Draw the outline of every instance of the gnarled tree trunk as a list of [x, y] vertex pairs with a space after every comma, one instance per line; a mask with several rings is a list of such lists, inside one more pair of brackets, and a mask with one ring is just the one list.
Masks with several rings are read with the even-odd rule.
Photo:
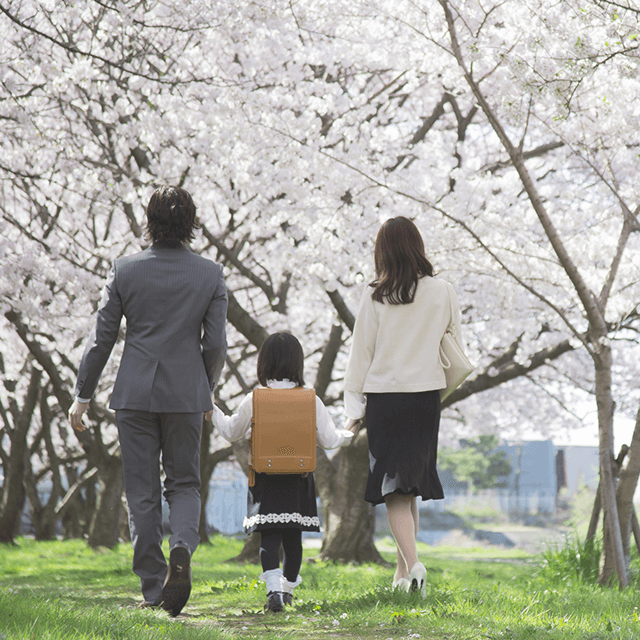
[[213, 429], [213, 422], [204, 420], [201, 435], [200, 458], [200, 464], [201, 486], [200, 492], [201, 500], [201, 507], [199, 528], [200, 544], [210, 544], [207, 528], [206, 513], [206, 506], [208, 501], [210, 481], [216, 465], [230, 458], [233, 454], [233, 448], [228, 446], [210, 453], [211, 436]]
[[[621, 535], [625, 569], [630, 565], [630, 543], [635, 514], [635, 509], [633, 503], [633, 498], [640, 474], [640, 407], [639, 407], [631, 443], [628, 450], [627, 463], [620, 471], [615, 494]], [[611, 543], [608, 529], [605, 526], [604, 535], [603, 554], [599, 579], [600, 584], [609, 584], [613, 578], [615, 569], [614, 557], [611, 551]]]
[[27, 442], [27, 435], [40, 392], [40, 385], [42, 373], [38, 368], [32, 366], [30, 380], [22, 409], [15, 417], [15, 426], [9, 434], [11, 449], [8, 459], [9, 463], [4, 470], [5, 477], [4, 486], [0, 508], [0, 543], [13, 543], [19, 527], [21, 514], [24, 505], [25, 493], [24, 480], [26, 459], [29, 453]]
[[374, 542], [375, 521], [374, 508], [363, 499], [369, 468], [369, 456], [366, 432], [363, 428], [350, 445], [341, 449], [331, 461], [324, 453], [319, 451], [316, 475], [322, 507], [324, 530], [323, 542], [320, 554], [321, 559], [342, 563], [353, 562], [358, 563], [371, 562], [381, 564], [387, 564], [376, 548]]
[[120, 518], [122, 506], [122, 496], [124, 489], [124, 479], [121, 458], [114, 455], [99, 471], [99, 479], [100, 489], [98, 493], [98, 500], [96, 510], [90, 528], [88, 543], [94, 549], [101, 546], [113, 548], [119, 543]]

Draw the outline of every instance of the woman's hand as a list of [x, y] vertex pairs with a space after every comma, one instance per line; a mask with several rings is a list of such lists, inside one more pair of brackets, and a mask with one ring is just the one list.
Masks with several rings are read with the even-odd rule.
[[344, 428], [356, 435], [361, 428], [363, 424], [363, 418], [357, 419], [348, 419], [346, 423]]
[[[210, 410], [203, 413], [204, 420], [205, 420], [209, 422], [212, 421], [213, 411], [214, 410]], [[215, 405], [215, 395], [213, 391], [211, 394], [211, 399], [213, 404]]]

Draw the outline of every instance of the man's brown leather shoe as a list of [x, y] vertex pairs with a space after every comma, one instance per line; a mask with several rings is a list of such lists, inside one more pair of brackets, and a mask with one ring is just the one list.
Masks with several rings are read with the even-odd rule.
[[189, 599], [192, 583], [190, 562], [191, 554], [190, 550], [185, 546], [177, 545], [171, 550], [167, 574], [163, 587], [161, 607], [165, 610], [173, 617], [177, 616], [181, 611]]

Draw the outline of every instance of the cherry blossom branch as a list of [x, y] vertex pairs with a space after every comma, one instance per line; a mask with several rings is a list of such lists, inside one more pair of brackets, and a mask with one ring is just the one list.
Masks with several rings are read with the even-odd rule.
[[[563, 141], [559, 140], [552, 142], [546, 143], [527, 151], [523, 151], [522, 155], [525, 160], [544, 155], [554, 150], [563, 147], [566, 143]], [[499, 170], [512, 165], [511, 159], [503, 161], [499, 161], [482, 168], [490, 173], [494, 173]]]
[[[604, 317], [596, 299], [571, 258], [547, 211], [524, 162], [522, 154], [512, 143], [503, 127], [473, 77], [465, 63], [457, 37], [453, 16], [448, 0], [438, 0], [444, 12], [452, 45], [453, 52], [467, 82], [488, 120], [507, 152], [514, 166], [527, 193], [530, 202], [540, 222], [544, 229], [548, 239], [565, 272], [571, 281], [577, 294], [581, 301], [590, 323], [598, 337], [606, 335], [607, 329]], [[594, 345], [596, 352], [599, 345]]]
[[[365, 171], [342, 159], [322, 149], [313, 149], [318, 153], [344, 166], [357, 173], [376, 186], [406, 198], [438, 212], [444, 217], [463, 229], [477, 242], [479, 246], [495, 260], [502, 269], [520, 285], [555, 311], [576, 338], [580, 340], [590, 354], [594, 355], [594, 351], [582, 332], [577, 329], [562, 310], [544, 295], [527, 283], [510, 269], [488, 245], [462, 220], [450, 214], [440, 207], [429, 202], [420, 197], [393, 187], [372, 176]], [[255, 123], [274, 131], [292, 140], [305, 147], [309, 146], [306, 141], [298, 139], [290, 133], [261, 123]], [[340, 299], [335, 292], [328, 292], [340, 316]]]
[[625, 5], [620, 3], [613, 0], [595, 0], [595, 4], [605, 4], [633, 12], [640, 15], [640, 8], [635, 8], [630, 5]]
[[0, 11], [4, 14], [13, 22], [20, 27], [51, 42], [57, 46], [71, 53], [102, 62], [109, 66], [131, 75], [139, 77], [160, 84], [165, 84], [171, 86], [175, 86], [197, 82], [207, 83], [215, 79], [213, 76], [204, 78], [191, 78], [185, 81], [176, 79], [170, 80], [166, 80], [162, 79], [163, 71], [156, 69], [158, 75], [152, 76], [136, 70], [114, 61], [94, 53], [80, 49], [70, 44], [64, 42], [38, 29], [27, 24], [9, 11], [0, 4]]

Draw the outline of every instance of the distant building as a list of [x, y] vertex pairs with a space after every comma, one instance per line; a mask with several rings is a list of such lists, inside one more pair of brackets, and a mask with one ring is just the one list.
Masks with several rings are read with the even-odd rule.
[[554, 515], [556, 511], [556, 501], [559, 491], [565, 487], [569, 496], [574, 495], [583, 485], [595, 489], [598, 483], [598, 447], [568, 446], [556, 447], [551, 440], [541, 441], [526, 441], [519, 443], [502, 445], [496, 449], [504, 452], [511, 465], [511, 473], [503, 479], [501, 488], [471, 492], [466, 484], [457, 482], [450, 472], [439, 472], [445, 495], [445, 500], [424, 503], [423, 508], [444, 511], [460, 512], [470, 507], [479, 508], [483, 506], [515, 516], [538, 515], [545, 517]]
[[558, 490], [566, 488], [568, 496], [573, 496], [583, 485], [592, 489], [597, 489], [599, 478], [599, 454], [598, 447], [592, 446], [566, 446], [557, 448], [556, 461], [558, 484]]

